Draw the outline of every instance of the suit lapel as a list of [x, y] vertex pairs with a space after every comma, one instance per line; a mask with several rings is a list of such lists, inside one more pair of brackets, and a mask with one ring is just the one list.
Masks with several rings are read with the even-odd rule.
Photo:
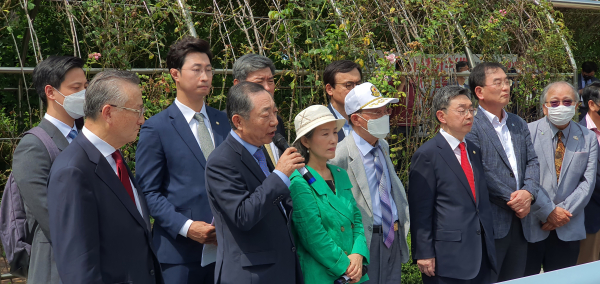
[[[142, 227], [147, 228], [147, 223], [142, 217], [128, 193], [116, 174], [106, 159], [86, 137], [82, 135], [83, 137], [77, 139], [78, 142], [86, 152], [91, 161], [96, 164], [95, 174], [110, 188], [120, 201], [133, 217]], [[129, 179], [134, 180], [132, 174]], [[129, 168], [128, 171], [130, 173]]]
[[353, 135], [348, 135], [347, 140], [348, 138], [347, 144], [349, 156], [351, 160], [349, 163], [349, 167], [352, 171], [358, 184], [360, 190], [371, 212], [372, 212], [372, 203], [370, 194], [370, 190], [368, 184], [368, 180], [366, 176], [366, 173], [360, 151], [357, 147]]
[[43, 118], [39, 125], [52, 139], [55, 144], [60, 151], [62, 152], [69, 144], [68, 140], [65, 138], [57, 127], [49, 121]]
[[540, 162], [540, 164], [545, 164], [551, 174], [552, 172], [553, 179], [556, 180], [556, 172], [554, 160], [554, 154], [555, 150], [553, 140], [553, 134], [546, 119], [542, 119], [538, 124], [537, 129], [537, 136], [540, 142], [538, 143], [541, 145], [542, 153], [538, 153], [539, 155], [538, 160], [545, 160]]
[[183, 141], [189, 148], [199, 162], [203, 168], [206, 168], [206, 161], [198, 143], [191, 130], [183, 115], [176, 105], [172, 104], [168, 109], [171, 123], [178, 133]]
[[[522, 167], [525, 166], [521, 164], [520, 161], [526, 161], [522, 157], [522, 148], [518, 147], [521, 145], [525, 145], [522, 140], [523, 136], [521, 132], [526, 131], [518, 128], [515, 124], [512, 117], [507, 114], [507, 122], [506, 124], [508, 129], [511, 136], [511, 141], [513, 145], [513, 150], [517, 163], [517, 171], [520, 177], [522, 172], [523, 174]], [[523, 180], [523, 178], [520, 179]]]
[[206, 110], [210, 121], [213, 135], [214, 139], [214, 146], [215, 148], [222, 143], [227, 134], [227, 132], [221, 130], [226, 130], [226, 125], [225, 127], [224, 123], [230, 123], [227, 121], [221, 121], [217, 120], [217, 116], [215, 112], [219, 112], [218, 110], [211, 108], [213, 107], [206, 106]]
[[141, 190], [140, 186], [138, 185], [137, 180], [133, 175], [128, 166], [127, 169], [130, 178], [137, 193], [141, 208], [143, 213], [142, 217], [144, 220], [146, 224], [148, 231], [152, 230], [151, 229], [151, 226], [149, 218], [149, 214], [147, 204], [142, 191]]
[[[338, 131], [338, 142], [343, 140], [345, 138], [345, 134], [343, 130], [344, 129], [340, 129], [340, 131]], [[332, 105], [330, 104], [327, 105], [327, 106], [330, 111], [336, 119], [340, 119], [340, 117], [338, 117], [333, 109]], [[344, 119], [346, 119], [345, 117]]]
[[492, 144], [493, 145], [503, 161], [507, 166], [510, 170], [511, 167], [506, 154], [498, 136], [493, 126], [485, 114], [481, 111], [477, 113], [477, 114], [475, 119], [479, 120], [482, 125], [483, 132], [487, 135]]
[[[253, 174], [261, 183], [267, 178], [260, 168], [257, 162], [249, 151], [230, 134], [226, 138], [225, 142], [229, 144], [240, 156], [242, 162]], [[269, 165], [268, 158], [267, 160], [267, 165]], [[271, 167], [273, 167], [271, 163]]]
[[[572, 121], [570, 127], [569, 136], [566, 143], [565, 148], [565, 152], [563, 161], [561, 167], [561, 173], [566, 172], [567, 172], [574, 155], [574, 153], [585, 146], [585, 140], [581, 131], [577, 125]], [[562, 179], [563, 175], [561, 174], [559, 184]]]
[[481, 170], [479, 166], [473, 166], [475, 165], [479, 165], [479, 161], [480, 159], [479, 157], [480, 153], [477, 153], [474, 149], [474, 145], [469, 142], [467, 142], [467, 150], [471, 164], [471, 167], [473, 172], [475, 185], [476, 196], [475, 200], [476, 206], [477, 208], [480, 200], [481, 192], [480, 188], [483, 177], [483, 173], [479, 171]]
[[471, 198], [472, 201], [474, 201], [473, 194], [465, 174], [453, 151], [448, 143], [444, 137], [439, 133], [435, 137], [437, 140], [437, 145], [439, 149], [439, 153], [442, 157], [444, 161], [448, 164], [448, 166], [454, 173], [462, 183], [463, 187]]
[[[342, 202], [342, 201], [339, 197], [335, 195], [321, 175], [319, 174], [313, 169], [307, 166], [307, 168], [315, 178], [317, 180], [310, 186], [320, 195], [325, 195], [325, 198], [331, 207], [339, 213], [351, 221], [353, 221], [352, 211], [350, 213], [348, 206]], [[332, 176], [336, 185], [336, 190], [348, 190], [346, 189], [342, 189], [337, 186], [338, 184], [336, 178], [340, 177], [329, 167], [328, 167], [331, 171]], [[340, 183], [343, 181], [339, 181]]]

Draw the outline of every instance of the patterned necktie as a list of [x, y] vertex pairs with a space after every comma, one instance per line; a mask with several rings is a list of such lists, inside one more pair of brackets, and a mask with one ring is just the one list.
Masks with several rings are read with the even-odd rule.
[[555, 154], [555, 167], [557, 179], [557, 183], [558, 183], [560, 175], [562, 164], [563, 159], [565, 151], [565, 147], [563, 142], [562, 141], [563, 134], [560, 130], [557, 134], [557, 144]]
[[204, 156], [207, 161], [210, 154], [214, 149], [214, 145], [210, 134], [207, 127], [204, 122], [204, 114], [200, 113], [194, 113], [194, 117], [198, 122], [197, 133], [198, 131], [198, 138], [200, 142], [200, 146]]
[[378, 191], [380, 196], [380, 200], [382, 219], [382, 227], [384, 235], [383, 234], [385, 247], [389, 248], [392, 244], [394, 239], [394, 227], [392, 217], [393, 217], [392, 212], [390, 199], [387, 190], [385, 174], [383, 172], [383, 167], [380, 160], [379, 156], [378, 147], [375, 147], [371, 152], [374, 157], [374, 163], [377, 177], [378, 181]]
[[119, 179], [125, 188], [128, 194], [134, 203], [135, 204], [136, 204], [134, 196], [132, 187], [130, 181], [127, 169], [125, 165], [122, 157], [119, 151], [119, 150], [114, 151], [111, 155], [115, 161], [117, 166], [117, 174]]
[[75, 130], [73, 129], [68, 133], [67, 137], [70, 138], [71, 138], [71, 140], [75, 139], [78, 134], [79, 133]]
[[262, 146], [264, 146], [268, 153], [269, 157], [271, 160], [274, 166], [276, 166], [277, 163], [276, 162], [273, 151], [272, 152], [271, 145], [269, 144], [265, 144]]
[[474, 200], [476, 200], [476, 194], [474, 182], [474, 177], [472, 169], [467, 156], [465, 144], [464, 142], [460, 142], [459, 146], [461, 153], [461, 166], [466, 176], [472, 192]]
[[270, 171], [267, 165], [266, 158], [262, 150], [262, 148], [258, 148], [258, 149], [253, 155], [258, 161], [261, 169], [267, 178], [269, 176], [270, 172]]

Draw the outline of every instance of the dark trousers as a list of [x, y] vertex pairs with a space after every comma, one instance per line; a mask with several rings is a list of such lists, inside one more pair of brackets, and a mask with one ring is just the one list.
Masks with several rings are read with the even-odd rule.
[[492, 272], [492, 282], [500, 282], [519, 278], [524, 276], [528, 250], [528, 243], [524, 236], [521, 221], [518, 217], [513, 216], [511, 227], [507, 235], [503, 238], [495, 240], [497, 263], [497, 268], [498, 274]]
[[559, 239], [555, 230], [553, 230], [545, 240], [538, 242], [528, 244], [528, 250], [525, 276], [539, 274], [542, 267], [545, 272], [556, 270], [569, 267], [576, 265], [579, 253], [580, 241], [563, 241]]
[[215, 263], [210, 264], [205, 267], [201, 267], [201, 262], [193, 262], [195, 263], [175, 264], [171, 264], [161, 263], [162, 271], [163, 276], [165, 284], [212, 284], [214, 283], [214, 279]]
[[430, 277], [422, 273], [422, 279], [424, 284], [487, 284], [492, 283], [491, 278], [492, 268], [490, 263], [488, 254], [485, 242], [484, 236], [482, 233], [482, 261], [478, 275], [474, 278], [469, 280], [456, 279], [452, 278], [441, 277], [437, 275]]

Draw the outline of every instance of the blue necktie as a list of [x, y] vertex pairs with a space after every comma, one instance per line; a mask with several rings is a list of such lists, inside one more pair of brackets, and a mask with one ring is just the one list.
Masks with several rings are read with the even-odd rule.
[[383, 231], [384, 243], [388, 248], [392, 245], [394, 238], [394, 227], [392, 217], [393, 217], [389, 195], [387, 191], [386, 180], [385, 174], [383, 172], [383, 167], [380, 160], [378, 151], [379, 147], [374, 147], [372, 152], [374, 159], [374, 163], [378, 180], [378, 189], [380, 196], [380, 200], [382, 219], [382, 227]]
[[75, 139], [78, 134], [79, 133], [75, 130], [73, 129], [68, 133], [67, 137], [71, 138], [72, 140]]
[[268, 177], [270, 173], [270, 171], [267, 165], [266, 158], [262, 150], [262, 148], [258, 148], [258, 149], [253, 155], [258, 161], [261, 169], [265, 175], [265, 177]]

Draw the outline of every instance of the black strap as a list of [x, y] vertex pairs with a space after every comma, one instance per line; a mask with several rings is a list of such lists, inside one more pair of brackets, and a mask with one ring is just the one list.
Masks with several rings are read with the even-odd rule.
[[37, 220], [36, 220], [33, 225], [31, 230], [27, 236], [26, 243], [31, 244], [32, 244], [35, 234], [35, 232], [38, 226], [39, 225]]

